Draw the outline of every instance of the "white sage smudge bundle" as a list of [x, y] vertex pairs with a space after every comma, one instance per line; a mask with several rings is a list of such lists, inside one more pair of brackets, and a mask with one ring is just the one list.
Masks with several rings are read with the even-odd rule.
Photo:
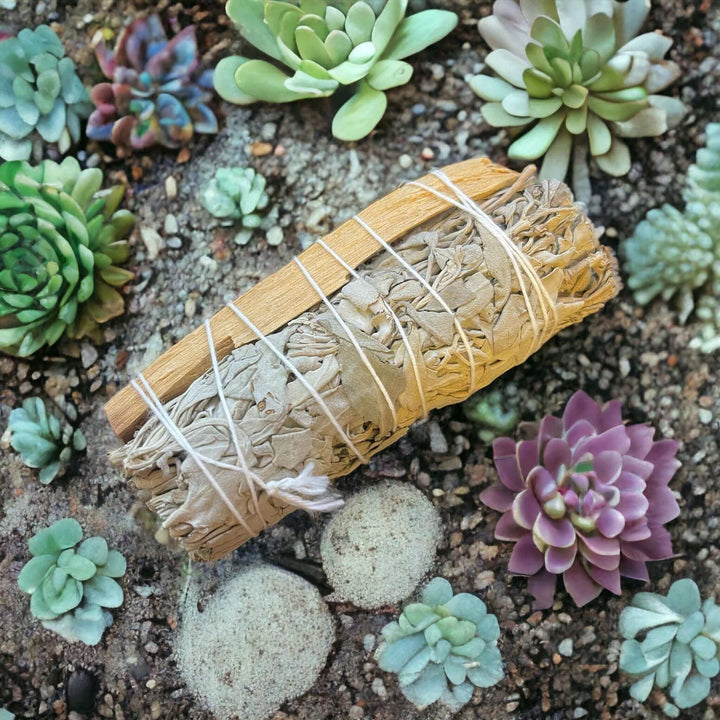
[[[299, 506], [325, 510], [337, 504], [323, 481], [345, 475], [405, 434], [411, 425], [430, 411], [460, 401], [524, 360], [559, 330], [600, 309], [620, 289], [614, 259], [562, 183], [525, 177], [509, 196], [504, 190], [477, 206], [451, 186], [446, 193], [456, 206], [383, 251], [355, 273], [343, 288], [275, 333], [234, 350], [146, 421], [131, 441], [113, 454], [112, 459], [133, 482], [169, 531], [196, 559], [211, 560], [223, 556]], [[343, 261], [326, 246], [329, 263]]]

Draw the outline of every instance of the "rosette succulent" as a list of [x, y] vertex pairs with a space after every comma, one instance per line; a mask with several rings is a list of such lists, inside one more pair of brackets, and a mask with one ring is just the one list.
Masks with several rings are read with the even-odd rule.
[[343, 86], [350, 86], [353, 95], [339, 108], [332, 125], [333, 135], [342, 140], [358, 140], [369, 134], [381, 119], [387, 106], [386, 90], [405, 84], [411, 79], [413, 68], [404, 59], [445, 37], [457, 24], [456, 13], [440, 10], [427, 10], [405, 17], [408, 0], [382, 0], [369, 4], [363, 0], [301, 0], [297, 3], [274, 0], [229, 0], [226, 7], [229, 16], [247, 41], [290, 70], [290, 74], [270, 62], [237, 56], [227, 58], [218, 63], [214, 76], [215, 88], [222, 97], [230, 102], [245, 104], [260, 100], [277, 103], [330, 96]]
[[99, 642], [105, 629], [113, 623], [112, 615], [105, 609], [119, 607], [123, 600], [123, 590], [114, 578], [121, 578], [126, 570], [126, 560], [117, 550], [109, 550], [106, 540], [101, 537], [91, 537], [82, 541], [82, 528], [75, 519], [66, 518], [37, 533], [28, 543], [33, 558], [25, 564], [18, 576], [18, 584], [21, 590], [31, 595], [30, 608], [33, 615], [42, 621], [43, 626], [59, 634], [70, 642], [79, 641], [92, 646]]
[[667, 701], [663, 707], [665, 714], [671, 717], [679, 717], [679, 710], [692, 707], [707, 697], [711, 688], [710, 680], [720, 674], [720, 609], [712, 598], [702, 601], [698, 587], [692, 579], [681, 579], [672, 584], [667, 596], [646, 592], [636, 594], [631, 605], [623, 610], [620, 619], [620, 631], [625, 639], [621, 647], [620, 668], [637, 679], [630, 689], [630, 695], [642, 703], [646, 700], [655, 686], [667, 691], [672, 701]]
[[487, 688], [499, 682], [504, 676], [502, 661], [497, 645], [500, 632], [497, 617], [488, 613], [485, 604], [475, 596], [465, 593], [454, 595], [450, 583], [442, 578], [435, 578], [426, 586], [420, 603], [412, 603], [405, 607], [398, 620], [390, 623], [382, 630], [386, 645], [379, 653], [379, 667], [388, 672], [397, 673], [401, 691], [419, 710], [437, 701], [457, 711], [470, 700], [476, 687]]
[[218, 131], [217, 119], [208, 104], [212, 99], [212, 71], [199, 72], [198, 51], [194, 26], [186, 27], [169, 41], [158, 15], [134, 20], [121, 34], [114, 51], [108, 51], [101, 31], [95, 36], [95, 52], [102, 71], [111, 82], [99, 84], [92, 89], [91, 98], [96, 107], [89, 119], [87, 131], [88, 138], [115, 143], [121, 156], [158, 144], [172, 149], [188, 144], [195, 133], [212, 134]]
[[490, 443], [497, 436], [513, 430], [517, 424], [519, 416], [516, 398], [507, 393], [503, 390], [497, 389], [489, 389], [480, 391], [463, 403], [464, 414], [470, 421], [479, 426], [478, 435], [483, 442]]
[[479, 75], [470, 79], [471, 88], [486, 102], [481, 109], [485, 120], [493, 126], [529, 129], [512, 143], [508, 153], [511, 158], [530, 161], [544, 156], [541, 177], [565, 179], [572, 157], [574, 190], [580, 198], [590, 195], [588, 152], [604, 172], [617, 176], [626, 174], [631, 166], [629, 148], [622, 139], [660, 135], [680, 120], [685, 111], [681, 101], [658, 94], [680, 75], [676, 64], [664, 59], [673, 41], [655, 31], [636, 36], [650, 10], [650, 0], [577, 0], [569, 3], [561, 0], [496, 0], [492, 15], [479, 21], [479, 31], [492, 50], [485, 62], [497, 76]]
[[633, 290], [636, 302], [643, 306], [659, 296], [665, 300], [677, 299], [680, 323], [684, 323], [693, 311], [703, 324], [699, 333], [689, 345], [709, 353], [720, 348], [720, 124], [710, 124], [707, 128], [707, 146], [698, 151], [696, 163], [690, 166], [683, 194], [687, 204], [683, 212], [667, 204], [658, 209], [650, 210], [645, 219], [637, 225], [632, 236], [622, 243], [621, 250], [628, 275], [628, 286]]
[[202, 204], [213, 216], [227, 221], [240, 220], [243, 228], [234, 240], [239, 244], [244, 245], [249, 241], [253, 229], [259, 227], [262, 221], [261, 211], [268, 207], [269, 199], [265, 191], [266, 179], [252, 168], [232, 167], [234, 168], [219, 168], [210, 182], [202, 191], [200, 197]]
[[16, 37], [0, 37], [0, 158], [7, 160], [25, 160], [30, 158], [34, 142], [56, 143], [61, 153], [65, 153], [80, 138], [81, 120], [87, 117], [91, 109], [87, 91], [78, 77], [72, 60], [65, 55], [64, 47], [55, 32], [48, 25], [41, 25], [34, 30], [22, 29]]
[[26, 399], [21, 407], [12, 410], [9, 418], [10, 442], [12, 447], [20, 453], [23, 463], [29, 467], [40, 469], [39, 478], [41, 483], [48, 484], [56, 477], [63, 474], [67, 465], [71, 459], [74, 451], [82, 451], [86, 449], [86, 441], [80, 429], [73, 426], [68, 420], [77, 420], [77, 413], [71, 405], [67, 409], [68, 418], [62, 418], [47, 412], [45, 405], [39, 397]]
[[672, 556], [671, 536], [663, 526], [679, 514], [678, 505], [668, 484], [680, 464], [675, 457], [679, 443], [673, 440], [653, 441], [654, 429], [644, 424], [623, 425], [619, 400], [601, 406], [580, 390], [571, 397], [561, 418], [547, 415], [533, 431], [533, 438], [516, 443], [510, 437], [497, 438], [493, 444], [494, 460], [501, 483], [482, 492], [481, 499], [488, 506], [504, 513], [495, 530], [496, 539], [516, 542], [509, 564], [509, 572], [529, 576], [529, 589], [534, 596], [536, 609], [551, 607], [558, 575], [562, 575], [566, 589], [579, 607], [594, 599], [605, 588], [619, 595], [621, 576], [648, 581], [646, 562]]
[[99, 169], [81, 169], [75, 158], [66, 158], [60, 165], [47, 159], [36, 167], [24, 162], [8, 162], [0, 166], [0, 352], [25, 357], [58, 341], [65, 332], [71, 339], [87, 335], [97, 342], [103, 341], [98, 325], [123, 313], [124, 301], [117, 289], [133, 278], [132, 273], [117, 266], [129, 257], [127, 238], [135, 219], [128, 211], [117, 209], [124, 195], [123, 185], [102, 190], [103, 174]]

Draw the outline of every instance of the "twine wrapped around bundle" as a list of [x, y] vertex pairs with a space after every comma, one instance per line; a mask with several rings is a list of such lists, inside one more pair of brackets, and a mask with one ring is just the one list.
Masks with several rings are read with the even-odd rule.
[[528, 357], [559, 330], [600, 309], [620, 289], [614, 259], [562, 183], [538, 180], [525, 172], [510, 190], [499, 191], [477, 206], [447, 180], [444, 192], [422, 187], [444, 197], [452, 207], [391, 246], [357, 219], [384, 249], [356, 272], [326, 244], [327, 263], [343, 263], [351, 279], [328, 299], [299, 261], [295, 260], [318, 294], [319, 304], [266, 337], [237, 308], [238, 322], [249, 326], [259, 338], [232, 351], [165, 406], [154, 402], [149, 384], [135, 386], [155, 413], [111, 459], [130, 477], [167, 528], [196, 559], [213, 560], [229, 552], [297, 507], [328, 509], [337, 503], [325, 490], [323, 479], [343, 476], [404, 435], [411, 425], [430, 411], [464, 399]]

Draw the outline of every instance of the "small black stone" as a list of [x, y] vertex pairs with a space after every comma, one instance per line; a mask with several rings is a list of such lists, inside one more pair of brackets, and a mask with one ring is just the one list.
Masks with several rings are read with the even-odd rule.
[[98, 684], [96, 678], [91, 674], [83, 670], [71, 673], [67, 683], [67, 698], [69, 709], [84, 714], [89, 714], [93, 710], [95, 703], [95, 698], [98, 688]]

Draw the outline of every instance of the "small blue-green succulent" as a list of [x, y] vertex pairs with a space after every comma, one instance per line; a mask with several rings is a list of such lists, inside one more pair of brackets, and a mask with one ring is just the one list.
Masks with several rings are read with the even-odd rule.
[[121, 578], [126, 570], [126, 560], [117, 550], [110, 550], [103, 537], [90, 537], [81, 542], [83, 533], [80, 524], [72, 518], [65, 518], [38, 532], [28, 543], [32, 557], [19, 573], [18, 584], [21, 590], [31, 595], [30, 606], [31, 614], [42, 621], [43, 626], [57, 633], [70, 642], [80, 641], [88, 645], [96, 645], [113, 621], [112, 615], [104, 608], [118, 608], [123, 602], [123, 590], [114, 578]]
[[39, 397], [25, 399], [21, 407], [11, 411], [9, 419], [10, 442], [12, 447], [19, 452], [23, 463], [29, 467], [40, 470], [39, 477], [41, 483], [48, 484], [56, 477], [63, 474], [74, 452], [86, 450], [86, 441], [83, 434], [79, 428], [74, 428], [69, 420], [75, 421], [78, 417], [74, 407], [68, 406], [66, 410], [67, 418], [62, 418], [53, 413], [48, 413], [44, 403]]
[[692, 579], [681, 579], [672, 584], [667, 596], [646, 592], [636, 593], [631, 605], [623, 610], [620, 619], [620, 631], [625, 639], [621, 648], [620, 668], [637, 679], [630, 689], [631, 696], [641, 702], [645, 701], [655, 685], [667, 691], [671, 700], [663, 707], [667, 716], [679, 717], [679, 710], [695, 706], [709, 695], [711, 685], [710, 680], [720, 674], [720, 609], [711, 597], [702, 602], [697, 584]]
[[498, 436], [510, 433], [514, 430], [518, 422], [519, 414], [516, 402], [506, 394], [497, 389], [490, 389], [476, 393], [463, 404], [463, 411], [468, 419], [479, 426], [478, 435], [483, 442], [490, 443]]
[[216, 90], [227, 101], [240, 104], [262, 101], [280, 103], [331, 96], [343, 86], [349, 87], [352, 96], [338, 109], [332, 124], [332, 134], [339, 139], [349, 141], [358, 140], [369, 134], [381, 119], [387, 106], [385, 91], [406, 84], [412, 76], [413, 67], [403, 60], [446, 36], [457, 25], [457, 14], [448, 11], [433, 9], [406, 16], [408, 0], [299, 0], [295, 3], [275, 0], [228, 0], [226, 7], [227, 13], [245, 39], [279, 64], [237, 56], [222, 59], [217, 65], [213, 79]]
[[252, 168], [230, 167], [218, 169], [209, 184], [202, 190], [200, 198], [203, 205], [212, 215], [223, 220], [240, 220], [243, 228], [234, 239], [236, 243], [243, 245], [248, 242], [252, 234], [252, 230], [260, 226], [262, 219], [260, 212], [268, 207], [269, 199], [265, 189], [266, 179]]
[[67, 56], [59, 38], [49, 26], [41, 25], [34, 30], [22, 29], [16, 37], [7, 37], [0, 41], [0, 158], [7, 160], [26, 160], [30, 158], [34, 140], [55, 143], [63, 154], [80, 138], [81, 120], [89, 115], [91, 108], [88, 92], [78, 77], [72, 60]]
[[698, 151], [696, 163], [690, 167], [683, 194], [687, 205], [682, 212], [667, 204], [658, 209], [650, 210], [645, 219], [638, 224], [632, 236], [622, 244], [621, 249], [628, 275], [628, 286], [633, 291], [636, 302], [644, 306], [657, 297], [678, 302], [680, 323], [684, 323], [693, 311], [702, 324], [699, 334], [691, 341], [690, 346], [709, 353], [720, 348], [720, 123], [707, 126], [707, 146]]
[[15, 717], [15, 715], [6, 709], [2, 708], [4, 709], [0, 709], [0, 720], [13, 720]]
[[485, 604], [475, 596], [465, 593], [454, 595], [450, 584], [447, 580], [437, 577], [426, 586], [420, 603], [412, 603], [405, 607], [398, 620], [388, 624], [382, 631], [386, 644], [380, 651], [378, 660], [380, 668], [388, 672], [397, 673], [401, 691], [410, 702], [421, 709], [437, 701], [457, 711], [470, 700], [476, 687], [487, 688], [499, 682], [504, 676], [502, 661], [497, 645], [500, 632], [497, 617], [488, 613]]

